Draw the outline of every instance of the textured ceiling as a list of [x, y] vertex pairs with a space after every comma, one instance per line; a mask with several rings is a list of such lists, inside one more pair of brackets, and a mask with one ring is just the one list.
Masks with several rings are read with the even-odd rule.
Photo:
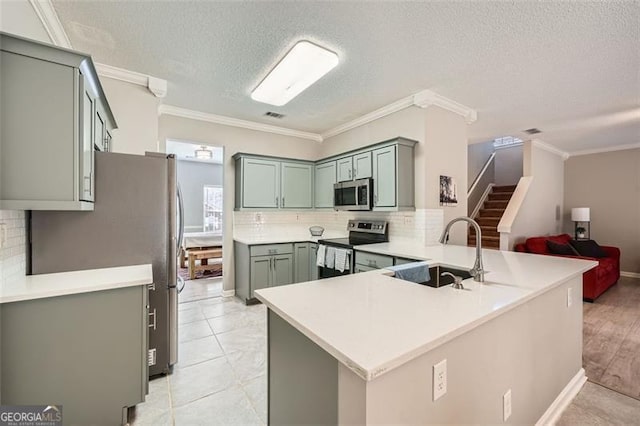
[[[521, 130], [538, 126], [543, 132], [539, 138], [568, 151], [640, 142], [640, 2], [333, 2], [171, 2], [53, 1], [54, 5], [75, 49], [90, 52], [96, 61], [168, 79], [169, 91], [165, 103], [196, 110], [320, 133], [425, 88], [478, 110], [479, 120], [468, 128], [472, 143], [507, 134], [522, 136]], [[249, 93], [291, 46], [300, 39], [308, 39], [339, 53], [341, 63], [325, 77], [282, 108], [251, 101]], [[268, 109], [287, 115], [278, 121], [262, 116]]]

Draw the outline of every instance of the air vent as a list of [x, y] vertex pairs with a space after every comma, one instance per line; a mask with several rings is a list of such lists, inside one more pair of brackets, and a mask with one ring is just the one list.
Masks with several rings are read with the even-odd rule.
[[531, 135], [542, 133], [542, 131], [536, 128], [531, 128], [523, 131], [523, 132], [528, 134]]
[[283, 114], [278, 113], [270, 111], [269, 111], [264, 114], [264, 115], [272, 118], [281, 119], [285, 117], [285, 115]]

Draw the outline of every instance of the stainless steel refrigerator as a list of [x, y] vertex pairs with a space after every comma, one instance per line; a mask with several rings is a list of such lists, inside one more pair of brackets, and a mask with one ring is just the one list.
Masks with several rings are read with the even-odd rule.
[[172, 365], [177, 362], [177, 328], [178, 302], [177, 249], [182, 233], [181, 219], [177, 213], [180, 209], [179, 192], [176, 181], [176, 162], [172, 155], [148, 153], [144, 156], [113, 153], [95, 152], [95, 207], [93, 212], [36, 211], [31, 212], [30, 231], [30, 270], [32, 274], [38, 274], [152, 263], [154, 285], [149, 287], [149, 376], [169, 373]]

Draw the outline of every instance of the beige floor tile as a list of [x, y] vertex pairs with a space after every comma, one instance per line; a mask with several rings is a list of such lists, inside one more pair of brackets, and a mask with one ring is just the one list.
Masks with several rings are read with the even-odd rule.
[[209, 336], [202, 338], [181, 343], [180, 342], [178, 349], [178, 362], [176, 365], [177, 368], [182, 368], [219, 357], [224, 354], [217, 340], [214, 336]]
[[259, 417], [266, 425], [267, 421], [267, 377], [266, 374], [260, 376], [249, 381], [242, 385]]
[[227, 354], [238, 351], [263, 350], [266, 346], [266, 331], [264, 326], [253, 325], [251, 326], [238, 329], [229, 332], [217, 334], [216, 336], [225, 353]]
[[168, 378], [165, 376], [154, 379], [149, 382], [149, 392], [143, 403], [137, 405], [130, 415], [130, 421], [134, 426], [143, 425], [169, 425], [173, 424]]
[[180, 325], [178, 330], [178, 334], [179, 342], [185, 342], [213, 335], [211, 328], [206, 320], [201, 320]]
[[236, 380], [232, 372], [230, 365], [225, 357], [219, 358], [176, 370], [169, 377], [173, 406], [178, 407], [189, 403], [209, 395], [229, 388], [236, 385]]
[[247, 350], [234, 352], [227, 354], [227, 358], [231, 365], [235, 376], [240, 383], [244, 383], [259, 376], [266, 374], [267, 365], [266, 360], [267, 357], [266, 348], [258, 350]]
[[210, 325], [213, 332], [217, 334], [226, 332], [253, 325], [260, 324], [262, 320], [263, 313], [256, 310], [251, 310], [247, 309], [226, 313], [223, 315], [208, 319]]
[[205, 320], [204, 314], [200, 306], [195, 306], [188, 309], [180, 310], [178, 312], [178, 324], [181, 325], [197, 321]]
[[214, 298], [212, 299], [203, 300], [199, 302], [204, 315], [207, 319], [221, 316], [233, 312], [242, 311], [246, 310], [246, 306], [236, 298]]
[[175, 422], [176, 426], [188, 425], [190, 426], [203, 425], [263, 425], [245, 394], [237, 385], [227, 390], [217, 393], [208, 396], [181, 407], [176, 408], [175, 413]]

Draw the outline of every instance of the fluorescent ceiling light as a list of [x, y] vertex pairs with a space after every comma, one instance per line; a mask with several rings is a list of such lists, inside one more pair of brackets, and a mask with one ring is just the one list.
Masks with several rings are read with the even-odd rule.
[[300, 41], [295, 45], [254, 90], [250, 96], [253, 100], [277, 106], [284, 105], [318, 80], [339, 63], [337, 54], [307, 41]]

